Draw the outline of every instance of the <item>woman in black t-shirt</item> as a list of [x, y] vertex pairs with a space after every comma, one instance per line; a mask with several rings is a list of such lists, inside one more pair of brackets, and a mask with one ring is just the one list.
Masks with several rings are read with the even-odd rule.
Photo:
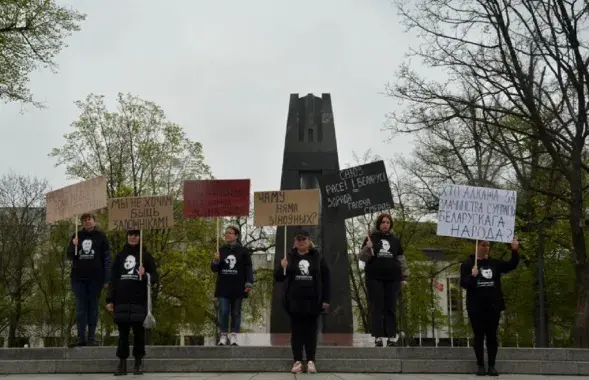
[[[471, 256], [461, 264], [461, 285], [466, 291], [466, 302], [468, 314], [474, 334], [474, 347], [478, 367], [477, 376], [499, 376], [494, 366], [498, 349], [497, 331], [501, 313], [506, 308], [501, 287], [501, 276], [517, 268], [519, 261], [519, 242], [514, 238], [511, 244], [512, 255], [510, 261], [505, 261], [493, 258], [489, 256], [490, 246], [489, 241], [479, 239], [476, 251], [477, 258], [475, 267], [475, 254]], [[486, 337], [489, 369], [485, 372], [484, 357], [484, 343]]]
[[383, 347], [382, 337], [388, 337], [387, 346], [395, 346], [398, 340], [396, 311], [397, 301], [397, 296], [401, 286], [406, 286], [409, 273], [406, 259], [400, 241], [392, 230], [392, 216], [384, 213], [379, 215], [376, 221], [375, 228], [364, 241], [359, 259], [365, 263], [365, 277], [371, 314], [371, 334], [375, 339], [375, 347]]

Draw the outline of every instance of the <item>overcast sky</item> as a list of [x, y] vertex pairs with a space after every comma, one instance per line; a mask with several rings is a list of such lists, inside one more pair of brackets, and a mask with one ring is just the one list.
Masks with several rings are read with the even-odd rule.
[[105, 95], [112, 104], [118, 92], [128, 92], [161, 105], [170, 120], [182, 125], [190, 138], [203, 143], [206, 160], [217, 178], [251, 178], [254, 191], [279, 189], [289, 94], [331, 93], [341, 167], [351, 163], [353, 153], [362, 154], [369, 149], [387, 159], [398, 153], [409, 153], [411, 148], [408, 137], [397, 138], [391, 143], [384, 142], [389, 136], [380, 130], [385, 120], [385, 114], [395, 108], [397, 102], [382, 95], [386, 82], [391, 81], [409, 46], [416, 44], [416, 39], [404, 32], [394, 8], [388, 0], [303, 0], [289, 1], [267, 0], [99, 0], [60, 1], [72, 4], [88, 15], [81, 31], [68, 40], [69, 46], [58, 56], [59, 74], [44, 71], [33, 74], [30, 86], [35, 98], [46, 103], [47, 108], [42, 110], [26, 107], [23, 114], [19, 104], [0, 105], [0, 174], [12, 171], [47, 178], [54, 189], [72, 183], [66, 179], [64, 167], [54, 167], [55, 162], [47, 156], [51, 149], [64, 145], [63, 134], [71, 130], [70, 123], [79, 116], [73, 101], [82, 99], [91, 92]]

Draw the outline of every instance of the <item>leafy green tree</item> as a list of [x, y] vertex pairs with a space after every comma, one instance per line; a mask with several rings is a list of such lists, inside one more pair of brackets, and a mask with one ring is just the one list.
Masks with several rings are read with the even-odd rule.
[[[118, 107], [117, 111], [108, 111], [103, 96], [91, 94], [84, 100], [76, 103], [80, 110], [80, 117], [72, 125], [74, 131], [66, 134], [64, 147], [53, 149], [50, 156], [58, 159], [57, 165], [65, 165], [68, 176], [80, 179], [88, 179], [98, 176], [107, 176], [107, 192], [109, 198], [130, 196], [171, 195], [176, 199], [180, 199], [184, 180], [211, 178], [210, 169], [205, 163], [201, 144], [188, 139], [180, 126], [169, 121], [161, 108], [154, 103], [129, 95], [118, 94]], [[155, 316], [159, 324], [151, 337], [153, 344], [173, 344], [180, 330], [187, 327], [197, 331], [206, 327], [212, 301], [212, 274], [209, 268], [210, 253], [214, 251], [216, 236], [214, 223], [206, 219], [184, 219], [181, 200], [174, 203], [175, 227], [170, 229], [144, 231], [144, 243], [153, 255], [161, 278], [152, 294]], [[119, 252], [127, 240], [122, 232], [108, 232], [114, 252]], [[101, 319], [105, 324], [106, 337], [114, 327], [110, 321], [109, 316], [103, 309]], [[107, 214], [103, 212], [98, 215], [100, 225], [107, 226]]]
[[80, 30], [80, 23], [85, 19], [85, 15], [66, 7], [58, 5], [55, 0], [2, 0], [0, 7], [0, 100], [11, 102], [31, 103], [38, 107], [42, 104], [34, 100], [28, 88], [28, 84], [31, 73], [40, 68], [49, 68], [55, 71], [57, 67], [54, 59], [65, 46], [65, 41], [72, 33]]

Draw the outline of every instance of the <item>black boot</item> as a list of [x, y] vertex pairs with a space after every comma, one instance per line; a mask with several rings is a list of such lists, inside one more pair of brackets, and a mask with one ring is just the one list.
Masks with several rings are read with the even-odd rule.
[[127, 363], [126, 359], [119, 359], [119, 363], [117, 367], [116, 371], [114, 374], [114, 376], [123, 376], [127, 375]]
[[478, 369], [476, 373], [477, 376], [486, 376], [487, 372], [486, 374], [485, 366], [479, 364], [478, 367]]
[[487, 373], [488, 376], [499, 376], [499, 375], [494, 365], [489, 365], [489, 367]]
[[68, 346], [69, 348], [80, 347], [86, 346], [86, 341], [82, 338], [77, 338], [79, 339], [75, 342], [77, 343], [69, 344]]
[[143, 362], [142, 358], [135, 358], [134, 371], [134, 375], [141, 375], [144, 373], [143, 370]]

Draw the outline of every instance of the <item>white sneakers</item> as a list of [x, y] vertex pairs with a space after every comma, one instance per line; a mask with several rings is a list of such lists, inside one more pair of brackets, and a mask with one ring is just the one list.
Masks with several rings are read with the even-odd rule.
[[[296, 375], [297, 374], [301, 374], [303, 371], [303, 365], [301, 361], [296, 361], [293, 365], [292, 370], [291, 368], [291, 373]], [[306, 369], [308, 374], [316, 374], [317, 370], [314, 362], [312, 361], [308, 361]]]
[[226, 334], [221, 334], [218, 345], [220, 346], [224, 346], [227, 345], [228, 341], [228, 338]]
[[231, 333], [229, 337], [225, 334], [221, 334], [218, 345], [221, 346], [230, 345], [235, 346], [239, 345], [237, 343], [237, 336], [235, 333]]

